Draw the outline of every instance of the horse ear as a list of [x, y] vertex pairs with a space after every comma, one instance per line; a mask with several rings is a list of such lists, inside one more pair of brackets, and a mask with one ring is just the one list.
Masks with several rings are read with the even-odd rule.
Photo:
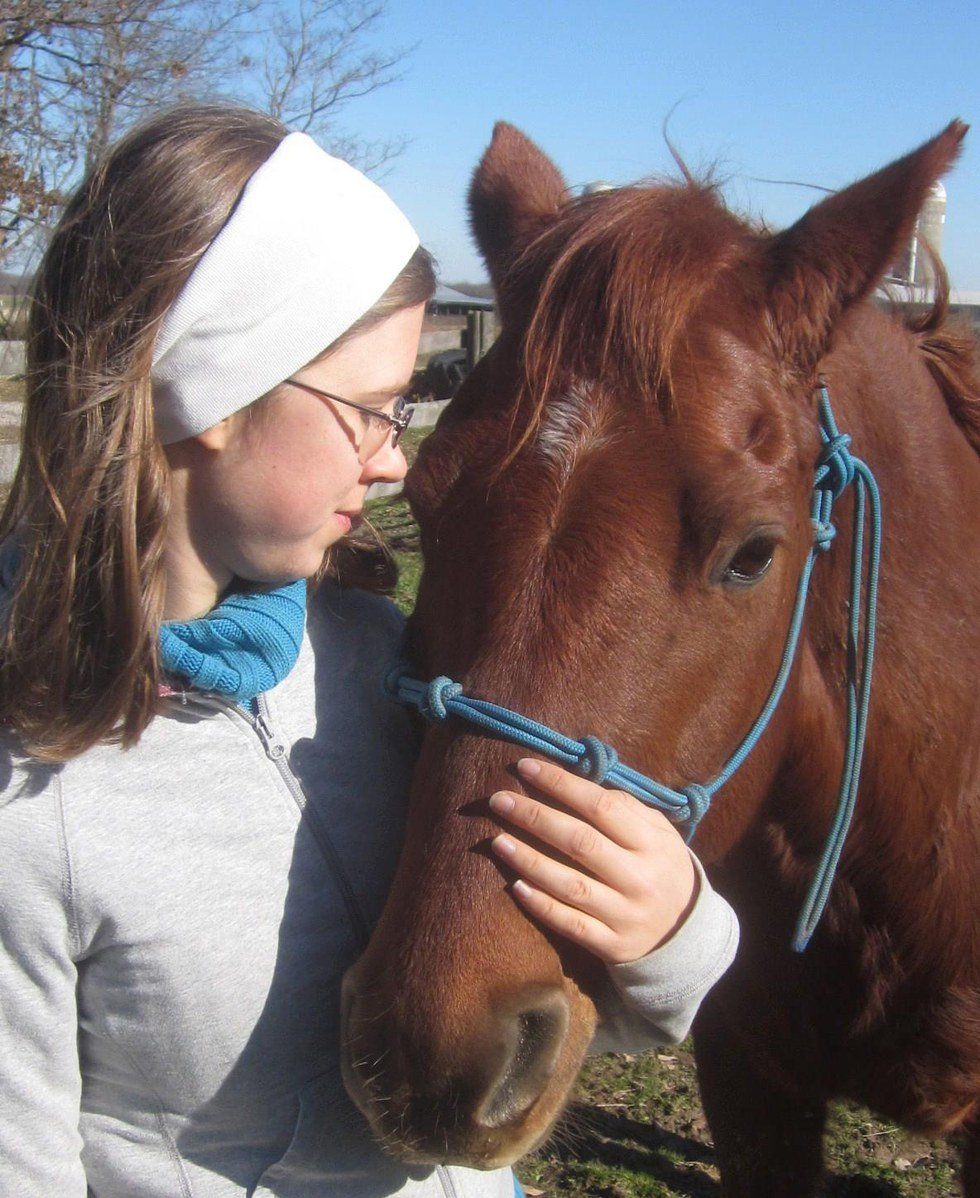
[[567, 184], [553, 162], [522, 132], [505, 121], [495, 125], [491, 142], [474, 173], [469, 192], [469, 203], [471, 227], [478, 246], [484, 258], [499, 298], [503, 279], [512, 264], [524, 248], [558, 211], [567, 198]]
[[780, 346], [797, 368], [809, 375], [829, 347], [833, 327], [845, 310], [871, 293], [910, 237], [931, 185], [954, 163], [968, 126], [955, 119], [938, 135], [913, 152], [817, 204], [789, 229], [773, 237], [768, 247], [769, 310]]

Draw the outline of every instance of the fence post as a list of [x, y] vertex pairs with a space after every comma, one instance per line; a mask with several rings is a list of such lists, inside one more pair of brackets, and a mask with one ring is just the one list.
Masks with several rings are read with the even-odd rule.
[[467, 373], [472, 372], [479, 358], [479, 317], [481, 313], [475, 310], [469, 310], [467, 314], [467, 321], [465, 341], [465, 346], [467, 353]]
[[468, 370], [471, 371], [492, 346], [495, 332], [495, 315], [494, 311], [472, 310], [467, 313], [467, 325], [465, 343]]

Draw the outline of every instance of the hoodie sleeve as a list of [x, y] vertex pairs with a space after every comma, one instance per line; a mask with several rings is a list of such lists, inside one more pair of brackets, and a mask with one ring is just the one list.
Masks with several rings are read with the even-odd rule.
[[697, 857], [692, 854], [699, 879], [699, 895], [685, 922], [666, 943], [636, 961], [606, 966], [611, 986], [605, 1001], [600, 1004], [600, 1024], [589, 1052], [641, 1051], [669, 1043], [678, 1043], [686, 1037], [702, 1000], [735, 959], [739, 936], [738, 921], [730, 905], [711, 886]]
[[[71, 875], [62, 817], [58, 774], [42, 769], [15, 769], [0, 798], [0, 1097], [0, 1194], [29, 1198], [85, 1198], [86, 1182], [80, 1158], [82, 1143], [79, 1128], [81, 1081], [77, 1049], [76, 975], [71, 910]], [[10, 769], [9, 759], [0, 763]]]

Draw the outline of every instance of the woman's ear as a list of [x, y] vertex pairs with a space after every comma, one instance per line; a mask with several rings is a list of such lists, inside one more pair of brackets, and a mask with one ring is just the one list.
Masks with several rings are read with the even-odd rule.
[[[523, 250], [557, 213], [567, 198], [567, 184], [553, 162], [517, 128], [505, 122], [495, 124], [492, 140], [474, 173], [469, 192], [470, 221], [474, 237], [487, 265], [499, 302], [502, 298], [502, 283], [513, 263]], [[501, 317], [506, 324], [505, 304], [501, 309]]]
[[190, 438], [203, 448], [212, 452], [219, 452], [225, 449], [229, 443], [241, 419], [245, 418], [242, 411], [238, 411], [223, 419], [213, 426]]

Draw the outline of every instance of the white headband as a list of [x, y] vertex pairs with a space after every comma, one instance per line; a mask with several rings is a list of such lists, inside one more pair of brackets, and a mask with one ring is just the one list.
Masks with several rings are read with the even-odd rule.
[[324, 152], [304, 133], [288, 134], [268, 160], [251, 176], [231, 217], [202, 256], [162, 321], [154, 347], [151, 374], [157, 435], [163, 445], [197, 434], [254, 401], [323, 351], [378, 301], [419, 246], [419, 238], [405, 216], [380, 188], [347, 163]]

